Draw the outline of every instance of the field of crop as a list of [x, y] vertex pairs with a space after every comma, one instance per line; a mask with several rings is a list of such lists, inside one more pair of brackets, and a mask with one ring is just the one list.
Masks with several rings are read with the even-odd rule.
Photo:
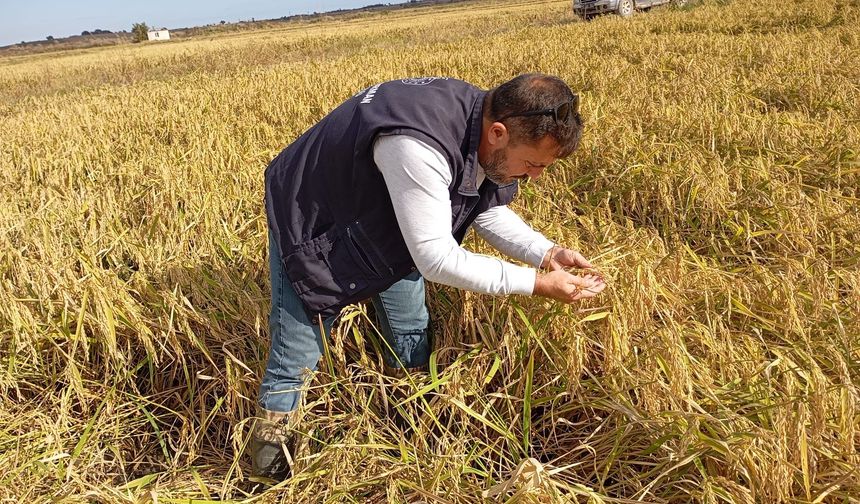
[[[610, 16], [583, 23], [570, 13], [569, 1], [475, 2], [305, 23], [239, 34], [0, 59], [0, 502], [198, 502], [253, 499], [263, 502], [700, 502], [705, 503], [860, 502], [860, 1], [704, 0], [682, 9], [663, 8], [625, 20]], [[581, 94], [586, 131], [580, 150], [523, 187], [514, 208], [551, 239], [579, 249], [605, 273], [610, 287], [593, 301], [567, 307], [528, 297], [494, 298], [433, 285], [428, 288], [437, 351], [431, 372], [397, 380], [383, 375], [372, 313], [363, 305], [347, 308], [315, 377], [299, 428], [303, 434], [294, 478], [258, 497], [248, 497], [246, 442], [268, 343], [269, 288], [262, 173], [270, 158], [345, 98], [375, 82], [404, 76], [447, 75], [489, 88], [527, 70], [558, 74]], [[473, 235], [468, 248], [493, 253]]]

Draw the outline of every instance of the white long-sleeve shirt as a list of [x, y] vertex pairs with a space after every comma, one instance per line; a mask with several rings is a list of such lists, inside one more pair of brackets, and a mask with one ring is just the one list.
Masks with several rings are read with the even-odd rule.
[[[532, 295], [537, 272], [534, 268], [519, 266], [493, 257], [472, 253], [462, 248], [453, 237], [451, 207], [448, 188], [452, 181], [452, 173], [443, 155], [422, 141], [407, 135], [392, 135], [378, 137], [374, 144], [374, 159], [387, 185], [397, 220], [405, 242], [418, 270], [427, 280], [472, 291], [496, 295], [519, 294]], [[538, 268], [553, 243], [529, 226], [515, 213], [505, 205], [489, 209], [478, 216], [473, 224], [473, 229], [492, 246], [504, 254]], [[478, 165], [478, 187], [485, 177], [483, 169]]]

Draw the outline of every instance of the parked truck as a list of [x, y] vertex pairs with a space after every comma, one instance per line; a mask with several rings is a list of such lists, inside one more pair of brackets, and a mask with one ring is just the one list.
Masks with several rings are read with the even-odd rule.
[[646, 9], [651, 7], [670, 3], [675, 5], [682, 6], [686, 4], [688, 0], [573, 0], [573, 9], [574, 13], [586, 19], [599, 14], [614, 13], [624, 17], [631, 16], [636, 9]]

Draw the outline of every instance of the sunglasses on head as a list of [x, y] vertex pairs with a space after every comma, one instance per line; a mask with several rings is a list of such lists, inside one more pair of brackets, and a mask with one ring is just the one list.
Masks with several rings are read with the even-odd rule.
[[562, 103], [552, 108], [539, 110], [535, 110], [519, 113], [508, 114], [497, 120], [497, 122], [501, 122], [508, 118], [513, 117], [540, 116], [552, 116], [557, 124], [564, 124], [568, 122], [573, 114], [578, 113], [578, 103], [579, 99], [578, 95], [573, 95], [572, 99]]

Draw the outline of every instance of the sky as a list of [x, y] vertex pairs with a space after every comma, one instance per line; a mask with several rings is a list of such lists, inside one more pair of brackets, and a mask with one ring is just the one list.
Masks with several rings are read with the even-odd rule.
[[406, 0], [159, 0], [139, 1], [79, 0], [0, 0], [0, 47], [24, 41], [44, 40], [49, 35], [57, 38], [80, 34], [85, 30], [104, 29], [113, 31], [130, 30], [133, 23], [144, 22], [149, 26], [173, 28], [197, 26], [224, 21], [229, 22], [252, 19], [267, 19], [296, 14], [330, 11], [345, 8], [351, 8], [380, 3], [402, 3]]

